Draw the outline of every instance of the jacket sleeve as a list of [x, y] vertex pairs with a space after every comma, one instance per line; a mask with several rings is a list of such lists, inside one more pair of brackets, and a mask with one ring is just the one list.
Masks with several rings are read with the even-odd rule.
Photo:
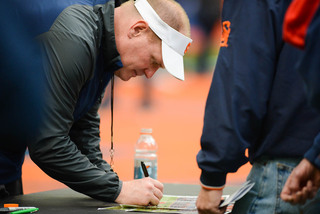
[[74, 123], [69, 133], [71, 140], [76, 144], [78, 149], [80, 150], [82, 154], [86, 155], [90, 161], [92, 163], [103, 170], [108, 171], [110, 170], [110, 166], [102, 157], [102, 153], [100, 149], [100, 117], [98, 113], [99, 106], [100, 107], [102, 96], [89, 111], [84, 116]]
[[252, 1], [242, 0], [238, 1], [226, 0], [224, 2], [222, 16], [222, 29], [223, 29], [221, 46], [216, 66], [206, 104], [203, 130], [201, 138], [201, 149], [197, 156], [198, 167], [202, 170], [200, 180], [204, 186], [215, 187], [224, 187], [227, 173], [237, 171], [239, 167], [246, 163], [248, 159], [245, 155], [245, 149], [254, 149], [254, 145], [257, 141], [262, 128], [262, 124], [267, 111], [268, 99], [272, 89], [272, 83], [275, 71], [277, 54], [281, 48], [282, 44], [281, 35], [282, 12], [275, 8], [283, 8], [282, 6], [278, 7], [267, 0], [261, 1], [256, 0]]
[[39, 136], [29, 145], [30, 156], [35, 163], [46, 173], [53, 178], [65, 184], [71, 188], [77, 191], [97, 199], [108, 201], [114, 201], [120, 192], [122, 184], [117, 175], [102, 158], [99, 146], [99, 130], [98, 103], [81, 119], [74, 123], [73, 114], [81, 88], [91, 77], [93, 73], [95, 58], [94, 45], [84, 42], [82, 37], [75, 37], [71, 34], [61, 31], [49, 31], [38, 38], [43, 48], [44, 57], [46, 58], [45, 73], [47, 83], [45, 109], [45, 119], [42, 125]]
[[[315, 14], [307, 29], [307, 33], [305, 37], [305, 41], [303, 41], [305, 45], [302, 58], [298, 63], [298, 71], [301, 75], [304, 81], [307, 93], [307, 97], [310, 104], [320, 112], [320, 71], [319, 73], [320, 65], [320, 61], [318, 60], [320, 56], [319, 50], [320, 46], [319, 35], [320, 37], [320, 5], [319, 5]], [[305, 4], [309, 5], [309, 2]]]
[[315, 139], [313, 146], [307, 151], [304, 157], [307, 159], [319, 169], [320, 169], [320, 132]]

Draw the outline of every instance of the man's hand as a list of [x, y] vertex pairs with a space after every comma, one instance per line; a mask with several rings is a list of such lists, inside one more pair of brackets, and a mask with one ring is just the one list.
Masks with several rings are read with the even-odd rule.
[[313, 198], [316, 194], [320, 186], [320, 170], [317, 168], [306, 159], [303, 159], [295, 169], [292, 172], [288, 178], [284, 186], [280, 196], [283, 200], [292, 204], [304, 204], [308, 198], [309, 199]]
[[219, 207], [221, 200], [222, 194], [222, 190], [209, 190], [202, 188], [201, 188], [196, 204], [198, 211], [199, 214], [205, 214], [203, 213], [214, 214], [221, 214], [225, 212], [226, 208], [219, 208]]
[[160, 203], [159, 202], [163, 195], [163, 184], [158, 181], [153, 179], [149, 177], [145, 177], [147, 178], [140, 179], [124, 182], [123, 183], [121, 191], [119, 195], [115, 201], [116, 202], [120, 204], [142, 205], [146, 206], [150, 204], [152, 205], [156, 205]]

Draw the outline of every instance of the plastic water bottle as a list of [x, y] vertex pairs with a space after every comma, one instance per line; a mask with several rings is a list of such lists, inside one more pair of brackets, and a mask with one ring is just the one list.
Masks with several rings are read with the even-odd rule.
[[141, 167], [141, 162], [142, 160], [145, 164], [150, 177], [154, 179], [157, 179], [157, 151], [158, 147], [153, 137], [152, 136], [152, 129], [150, 128], [142, 128], [140, 132], [140, 136], [136, 143], [135, 147], [134, 166], [134, 179], [138, 179], [143, 178], [145, 177]]

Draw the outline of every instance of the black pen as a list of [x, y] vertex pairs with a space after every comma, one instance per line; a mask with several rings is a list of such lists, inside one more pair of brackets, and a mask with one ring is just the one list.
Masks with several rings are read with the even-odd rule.
[[145, 178], [146, 177], [149, 177], [149, 175], [146, 167], [143, 161], [141, 161], [141, 166], [144, 173]]

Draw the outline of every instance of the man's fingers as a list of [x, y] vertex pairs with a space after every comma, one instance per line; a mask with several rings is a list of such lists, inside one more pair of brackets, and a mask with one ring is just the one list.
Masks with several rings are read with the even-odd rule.
[[293, 197], [290, 195], [283, 193], [281, 193], [281, 199], [284, 201], [291, 203], [293, 201]]
[[150, 202], [153, 205], [158, 205], [160, 201], [163, 196], [163, 184], [156, 180], [152, 180], [152, 181], [154, 185], [153, 192], [153, 196]]
[[281, 192], [280, 196], [283, 201], [290, 202], [293, 200], [293, 197], [292, 197], [290, 189], [288, 187], [288, 180], [283, 188], [282, 192]]
[[302, 193], [303, 192], [299, 191], [297, 192], [293, 195], [293, 199], [291, 203], [294, 204], [298, 204], [301, 200], [302, 202]]
[[151, 196], [150, 204], [153, 205], [158, 205], [160, 201], [160, 199], [155, 196], [153, 196], [152, 198]]
[[164, 187], [162, 183], [157, 180], [153, 180], [154, 186], [162, 192], [163, 192]]
[[312, 181], [310, 179], [307, 183], [307, 184], [302, 190], [302, 200], [298, 203], [303, 204], [304, 204], [307, 199], [311, 199], [311, 198], [315, 197], [315, 196], [317, 192], [317, 188], [314, 186]]
[[161, 199], [163, 196], [162, 190], [161, 192], [158, 188], [155, 188], [153, 194], [154, 192], [154, 196], [160, 200], [161, 200]]
[[142, 182], [149, 182], [149, 188], [148, 186], [149, 192], [149, 199], [148, 204], [155, 205], [159, 204], [160, 201], [163, 196], [163, 184], [156, 180], [149, 177], [145, 178], [142, 178], [145, 180]]

